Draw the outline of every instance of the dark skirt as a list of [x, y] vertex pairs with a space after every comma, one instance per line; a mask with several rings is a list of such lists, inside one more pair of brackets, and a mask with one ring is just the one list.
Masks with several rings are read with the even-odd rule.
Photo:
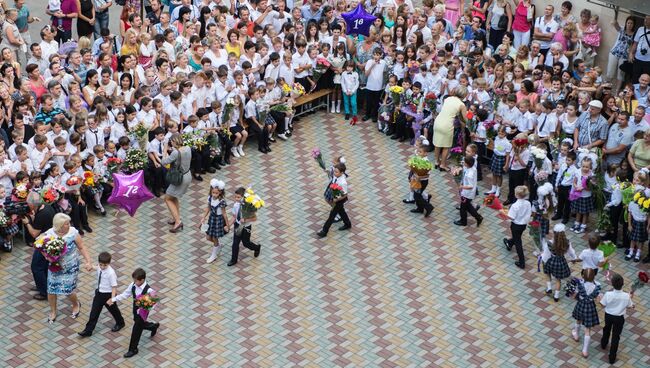
[[642, 242], [646, 242], [648, 239], [648, 234], [646, 225], [646, 221], [637, 221], [632, 218], [632, 231], [629, 235], [630, 241]]
[[550, 225], [550, 222], [548, 218], [544, 217], [542, 214], [536, 213], [534, 216], [534, 220], [540, 223], [540, 233], [543, 237], [544, 236], [549, 234]]
[[[233, 127], [230, 127], [229, 129], [231, 133], [232, 134], [234, 135], [238, 133], [240, 133], [245, 129], [240, 125], [238, 124]], [[234, 138], [235, 137], [231, 138], [234, 139]]]
[[571, 202], [571, 209], [574, 213], [581, 214], [588, 214], [594, 211], [593, 197], [581, 197]]
[[557, 279], [562, 279], [567, 278], [571, 275], [571, 271], [567, 262], [564, 256], [553, 255], [547, 261], [544, 265], [544, 273], [552, 276]]
[[12, 224], [5, 227], [0, 227], [0, 235], [4, 237], [7, 237], [12, 236], [18, 233], [19, 231], [19, 227], [17, 224], [13, 223]]
[[494, 176], [503, 176], [504, 172], [504, 168], [506, 159], [506, 156], [501, 156], [493, 153], [490, 164], [490, 169]]
[[600, 324], [598, 314], [594, 300], [590, 298], [586, 299], [579, 299], [576, 304], [573, 311], [572, 316], [575, 319], [581, 322], [583, 326], [589, 328]]
[[222, 215], [215, 215], [211, 213], [208, 220], [208, 229], [206, 232], [207, 235], [213, 238], [218, 238], [222, 237], [226, 234], [224, 229], [225, 223], [224, 219]]

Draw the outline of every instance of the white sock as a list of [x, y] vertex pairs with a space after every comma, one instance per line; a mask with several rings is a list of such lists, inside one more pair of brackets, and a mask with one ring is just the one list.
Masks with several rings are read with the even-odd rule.
[[638, 250], [637, 248], [636, 257], [639, 257], [640, 259], [641, 253], [641, 249], [639, 248]]
[[414, 200], [414, 195], [413, 191], [410, 191], [407, 197], [407, 200], [410, 201]]
[[545, 284], [547, 285], [546, 290], [550, 290], [552, 289], [551, 284], [551, 282], [549, 281]]
[[590, 340], [590, 335], [586, 335], [585, 333], [583, 344], [583, 348], [582, 352], [584, 353], [588, 353], [589, 346]]
[[581, 224], [577, 221], [574, 222], [574, 227], [579, 227], [580, 225]]
[[500, 188], [496, 186], [495, 187], [495, 194], [498, 198], [500, 195]]
[[219, 245], [215, 246], [213, 246], [211, 254], [211, 257], [216, 257], [217, 254], [219, 249]]
[[492, 185], [491, 188], [491, 192], [494, 192], [492, 193], [496, 192], [496, 185]]
[[341, 100], [337, 100], [337, 107], [336, 109], [338, 113], [340, 110]]
[[[559, 299], [560, 295], [560, 290], [555, 290], [554, 293], [554, 297], [555, 299]], [[550, 281], [549, 284], [550, 286]]]

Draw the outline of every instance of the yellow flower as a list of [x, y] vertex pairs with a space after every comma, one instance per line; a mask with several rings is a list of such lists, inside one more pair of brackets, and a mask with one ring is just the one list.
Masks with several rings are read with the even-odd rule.
[[640, 197], [642, 198], [639, 198], [637, 202], [639, 206], [643, 205], [643, 203], [645, 199], [646, 198]]
[[634, 201], [637, 201], [641, 195], [641, 194], [642, 193], [639, 192], [635, 193], [635, 194], [633, 198]]
[[247, 194], [252, 195], [254, 194], [254, 191], [250, 188], [249, 187], [246, 191]]
[[646, 209], [650, 208], [650, 198], [648, 199], [646, 199], [643, 204], [643, 207]]
[[250, 204], [253, 203], [254, 199], [252, 196], [247, 197], [245, 198], [245, 202]]

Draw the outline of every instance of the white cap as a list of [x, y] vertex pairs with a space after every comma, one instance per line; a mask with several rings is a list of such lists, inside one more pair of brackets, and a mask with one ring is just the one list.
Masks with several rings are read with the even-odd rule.
[[601, 101], [597, 100], [593, 100], [589, 102], [589, 106], [600, 109], [604, 108], [603, 107], [603, 105]]

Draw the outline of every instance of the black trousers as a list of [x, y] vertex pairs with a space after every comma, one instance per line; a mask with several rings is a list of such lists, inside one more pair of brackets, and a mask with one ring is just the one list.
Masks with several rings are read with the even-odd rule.
[[231, 149], [233, 146], [233, 141], [230, 139], [228, 137], [225, 133], [221, 132], [218, 135], [221, 151], [221, 159], [224, 161], [229, 159], [231, 155]]
[[413, 133], [412, 130], [412, 121], [407, 120], [407, 116], [403, 113], [399, 112], [395, 123], [394, 135], [401, 139], [407, 139], [411, 137]]
[[424, 199], [423, 194], [428, 185], [428, 180], [420, 180], [421, 188], [417, 190], [415, 190], [413, 196], [417, 207], [416, 209], [420, 211], [432, 209], [433, 206], [426, 200]]
[[615, 244], [617, 244], [618, 233], [619, 229], [619, 225], [621, 225], [623, 232], [623, 236], [622, 247], [629, 248], [630, 244], [629, 233], [627, 224], [622, 224], [623, 218], [623, 213], [624, 209], [622, 203], [617, 206], [609, 208], [610, 222], [612, 227], [610, 231], [607, 235], [607, 239], [611, 241]]
[[192, 155], [191, 158], [191, 169], [195, 174], [199, 174], [203, 172], [207, 167], [210, 163], [210, 158], [209, 149], [206, 145], [200, 150], [193, 148], [191, 150]]
[[233, 235], [232, 249], [231, 262], [237, 262], [239, 253], [239, 246], [241, 242], [247, 249], [255, 251], [255, 250], [259, 249], [260, 245], [255, 243], [251, 241], [252, 225], [244, 226], [239, 236], [236, 230], [242, 225], [235, 224], [235, 231]]
[[261, 127], [256, 124], [251, 120], [247, 119], [248, 125], [248, 130], [250, 134], [254, 134], [257, 137], [258, 147], [259, 150], [265, 149], [269, 147], [269, 138], [268, 134], [267, 125], [263, 124], [263, 127]]
[[88, 220], [86, 204], [82, 205], [78, 203], [79, 195], [75, 194], [67, 193], [66, 192], [65, 197], [68, 201], [71, 208], [71, 212], [70, 214], [73, 226], [78, 229], [82, 229], [82, 225], [83, 226], [89, 227]]
[[603, 329], [603, 335], [601, 341], [601, 345], [602, 347], [606, 346], [609, 341], [611, 333], [611, 342], [609, 354], [610, 359], [615, 359], [617, 353], [621, 332], [622, 332], [625, 320], [624, 316], [616, 316], [605, 313], [605, 325]]
[[335, 203], [331, 210], [328, 218], [323, 226], [322, 230], [325, 234], [328, 233], [329, 229], [333, 223], [337, 215], [339, 215], [341, 219], [346, 226], [351, 226], [350, 220], [346, 212], [344, 207], [344, 203], [347, 202], [347, 198], [339, 201]]
[[515, 246], [518, 257], [519, 262], [523, 267], [525, 264], [525, 259], [523, 249], [522, 239], [522, 235], [526, 228], [526, 225], [522, 225], [516, 224], [511, 222], [511, 227], [512, 239], [509, 240], [510, 243]]
[[569, 220], [571, 211], [570, 206], [569, 195], [571, 186], [564, 186], [560, 185], [558, 188], [558, 193], [557, 199], [558, 201], [556, 209], [556, 213], [561, 216], [563, 220]]
[[129, 351], [135, 351], [138, 347], [139, 343], [143, 330], [153, 331], [155, 323], [149, 321], [145, 321], [139, 316], [137, 312], [137, 308], [133, 307], [134, 324], [132, 330], [129, 346]]
[[527, 173], [527, 169], [525, 168], [520, 170], [509, 170], [509, 176], [508, 185], [509, 183], [508, 201], [512, 203], [516, 201], [515, 193], [515, 189], [517, 186], [524, 185], [525, 183]]
[[275, 111], [269, 111], [270, 114], [276, 123], [277, 124], [276, 131], [277, 134], [281, 134], [285, 132], [285, 128], [284, 124], [285, 124], [286, 113]]
[[366, 96], [367, 94], [366, 102], [367, 100], [366, 116], [376, 122], [378, 118], [378, 111], [382, 90], [377, 91], [367, 90], [366, 88]]
[[43, 296], [47, 296], [47, 289], [48, 267], [49, 263], [41, 253], [40, 251], [34, 250], [31, 262], [31, 269], [36, 288], [38, 289], [39, 294]]
[[101, 312], [104, 306], [109, 312], [115, 320], [117, 325], [122, 325], [126, 324], [124, 320], [116, 302], [109, 306], [105, 303], [111, 298], [111, 293], [101, 293], [96, 289], [92, 304], [90, 315], [89, 319], [85, 327], [84, 331], [93, 332], [95, 328], [99, 318]]
[[468, 213], [477, 220], [481, 217], [475, 207], [472, 203], [472, 199], [467, 198], [465, 197], [461, 197], [460, 212], [460, 220], [463, 225], [467, 225], [467, 215]]

